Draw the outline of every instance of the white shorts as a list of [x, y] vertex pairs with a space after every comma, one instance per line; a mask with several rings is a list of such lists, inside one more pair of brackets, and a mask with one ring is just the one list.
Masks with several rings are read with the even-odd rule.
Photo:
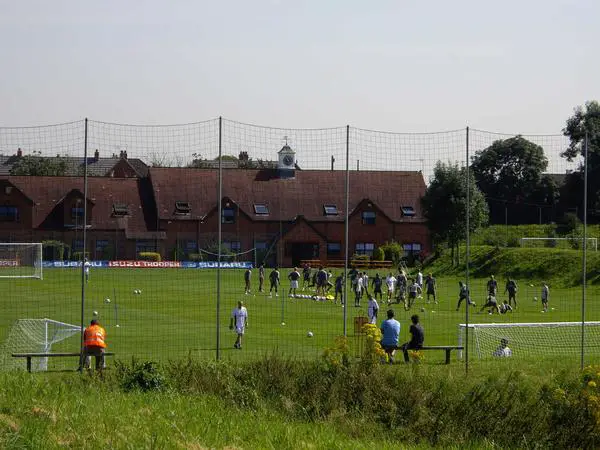
[[245, 330], [245, 327], [236, 327], [236, 329], [235, 330], [238, 335], [243, 335]]
[[293, 289], [297, 289], [298, 287], [298, 281], [296, 280], [291, 280], [291, 288]]

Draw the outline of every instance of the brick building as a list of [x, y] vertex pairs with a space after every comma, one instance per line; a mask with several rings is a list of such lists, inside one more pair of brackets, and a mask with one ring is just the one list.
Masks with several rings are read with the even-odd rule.
[[[234, 254], [254, 249], [258, 251], [240, 259], [251, 260], [258, 254], [259, 260], [283, 266], [295, 265], [302, 259], [336, 259], [344, 257], [346, 172], [342, 171], [298, 170], [293, 151], [287, 145], [280, 151], [278, 167], [253, 169], [231, 168], [222, 170], [222, 215], [218, 215], [218, 170], [213, 168], [151, 168], [145, 173], [131, 173], [131, 178], [119, 178], [109, 169], [104, 176], [88, 177], [88, 196], [84, 198], [83, 178], [79, 176], [61, 177], [5, 176], [0, 182], [0, 241], [33, 242], [52, 240], [64, 242], [73, 252], [83, 251], [83, 205], [87, 204], [87, 251], [93, 259], [135, 259], [140, 251], [159, 251], [165, 260], [186, 258], [202, 249], [216, 249], [219, 221], [222, 228], [223, 245]], [[429, 252], [431, 247], [429, 233], [421, 209], [420, 201], [426, 187], [421, 173], [408, 171], [350, 171], [348, 204], [350, 254], [371, 254], [376, 247], [390, 240], [401, 242], [407, 252]], [[125, 158], [119, 158], [112, 167], [129, 167]]]

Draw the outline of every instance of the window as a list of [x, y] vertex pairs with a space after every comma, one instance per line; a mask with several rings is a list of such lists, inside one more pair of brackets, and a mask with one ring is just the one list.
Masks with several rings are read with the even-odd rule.
[[83, 241], [84, 240], [78, 239], [72, 241], [72, 249], [71, 247], [72, 252], [81, 252], [83, 249]]
[[107, 240], [96, 240], [96, 251], [102, 252], [103, 250], [109, 246], [109, 241]]
[[120, 217], [128, 215], [129, 213], [127, 204], [118, 203], [114, 203], [112, 209], [112, 213], [114, 217]]
[[327, 255], [330, 256], [339, 256], [341, 253], [341, 243], [339, 242], [328, 242], [327, 245]]
[[374, 225], [375, 223], [376, 213], [373, 211], [363, 211], [362, 214], [362, 224], [365, 225]]
[[235, 209], [231, 207], [226, 207], [222, 209], [222, 223], [225, 224], [234, 224], [235, 222]]
[[421, 252], [421, 248], [422, 248], [420, 243], [409, 243], [407, 244], [403, 244], [404, 254], [405, 257], [409, 257], [411, 255], [415, 255]]
[[187, 252], [196, 252], [198, 247], [197, 245], [197, 241], [193, 240], [187, 240], [185, 243], [185, 248]]
[[255, 214], [260, 215], [268, 215], [269, 213], [269, 209], [267, 205], [265, 204], [254, 204], [254, 208]]
[[71, 210], [71, 218], [74, 219], [83, 219], [84, 215], [84, 208], [82, 207], [72, 207]]
[[339, 214], [338, 211], [337, 206], [333, 204], [326, 204], [324, 205], [323, 206], [325, 215], [328, 216], [338, 215]]
[[267, 241], [255, 241], [254, 246], [256, 250], [266, 250], [267, 248]]
[[136, 243], [136, 254], [139, 254], [141, 252], [155, 252], [156, 250], [156, 242], [157, 241], [153, 240], [143, 239], [145, 240], [137, 240]]
[[405, 217], [414, 217], [416, 213], [415, 214], [415, 209], [411, 206], [403, 206], [401, 207], [402, 215]]
[[372, 243], [357, 243], [355, 247], [355, 253], [361, 255], [365, 255], [372, 256], [373, 254], [374, 248], [374, 244]]
[[241, 250], [241, 245], [240, 241], [223, 241], [223, 246], [228, 250], [233, 253], [239, 253]]
[[19, 222], [19, 212], [17, 206], [0, 206], [0, 222]]
[[189, 202], [186, 202], [178, 201], [176, 202], [175, 203], [175, 214], [178, 215], [190, 215], [191, 211], [191, 207]]

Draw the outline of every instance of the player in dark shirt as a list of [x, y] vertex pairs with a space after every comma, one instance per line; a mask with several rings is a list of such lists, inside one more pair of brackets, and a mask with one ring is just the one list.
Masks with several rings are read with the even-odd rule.
[[303, 278], [302, 291], [304, 291], [306, 287], [308, 287], [310, 282], [311, 274], [311, 268], [309, 264], [306, 264], [303, 269]]
[[317, 273], [316, 294], [318, 296], [320, 295], [324, 297], [326, 294], [325, 290], [326, 290], [328, 274], [327, 273], [321, 265]]
[[489, 281], [488, 279], [487, 285], [488, 295], [490, 295], [495, 297], [497, 293], [498, 285], [497, 286], [497, 281], [494, 276], [495, 275], [491, 275]]
[[405, 362], [408, 363], [409, 361], [409, 357], [408, 350], [418, 350], [423, 347], [424, 339], [424, 331], [419, 321], [420, 320], [418, 315], [414, 315], [410, 317], [412, 323], [409, 330], [411, 337], [410, 341], [402, 345], [401, 349], [402, 347]]
[[340, 298], [340, 302], [343, 306], [344, 303], [343, 292], [343, 286], [344, 278], [343, 274], [340, 274], [336, 277], [335, 282], [335, 291], [334, 304], [337, 304], [338, 294]]
[[373, 293], [374, 298], [377, 299], [378, 294], [379, 295], [379, 299], [382, 300], [382, 287], [383, 281], [379, 274], [377, 273], [372, 281]]
[[264, 290], [264, 283], [265, 275], [264, 264], [260, 264], [259, 269], [259, 292], [263, 292]]
[[505, 289], [505, 293], [508, 293], [508, 304], [511, 305], [513, 301], [515, 309], [517, 306], [516, 293], [518, 289], [517, 284], [515, 280], [510, 278], [507, 278], [506, 286]]
[[251, 280], [251, 270], [249, 269], [247, 269], [244, 274], [245, 288], [245, 293], [246, 295], [250, 294]]
[[278, 270], [276, 266], [271, 272], [269, 275], [270, 284], [269, 297], [271, 297], [273, 289], [275, 291], [275, 295], [277, 298], [278, 294], [278, 287], [280, 283], [280, 275]]

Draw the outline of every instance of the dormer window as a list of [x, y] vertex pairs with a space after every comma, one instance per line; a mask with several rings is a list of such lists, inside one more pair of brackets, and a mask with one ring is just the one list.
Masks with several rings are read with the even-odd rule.
[[74, 219], [79, 219], [84, 217], [84, 208], [80, 206], [75, 206], [71, 208], [71, 218]]
[[175, 215], [190, 215], [191, 211], [191, 207], [189, 202], [178, 201], [176, 202], [175, 203]]
[[112, 215], [115, 217], [121, 217], [126, 216], [130, 213], [129, 212], [127, 204], [118, 203], [114, 203], [112, 209]]
[[336, 205], [332, 204], [325, 204], [324, 206], [323, 204], [324, 214], [326, 216], [337, 216], [339, 213]]
[[6, 206], [0, 206], [0, 222], [19, 222], [19, 212], [18, 207], [5, 205]]
[[363, 211], [362, 214], [362, 224], [365, 225], [374, 225], [375, 223], [376, 217], [376, 213], [373, 211]]
[[256, 204], [254, 204], [254, 211], [256, 215], [269, 215], [269, 209], [267, 205], [266, 204], [262, 204], [258, 203]]
[[402, 215], [405, 217], [414, 217], [416, 213], [415, 214], [415, 209], [411, 206], [402, 206], [401, 209]]
[[222, 223], [225, 224], [234, 224], [235, 222], [235, 209], [232, 207], [224, 207], [222, 210]]

